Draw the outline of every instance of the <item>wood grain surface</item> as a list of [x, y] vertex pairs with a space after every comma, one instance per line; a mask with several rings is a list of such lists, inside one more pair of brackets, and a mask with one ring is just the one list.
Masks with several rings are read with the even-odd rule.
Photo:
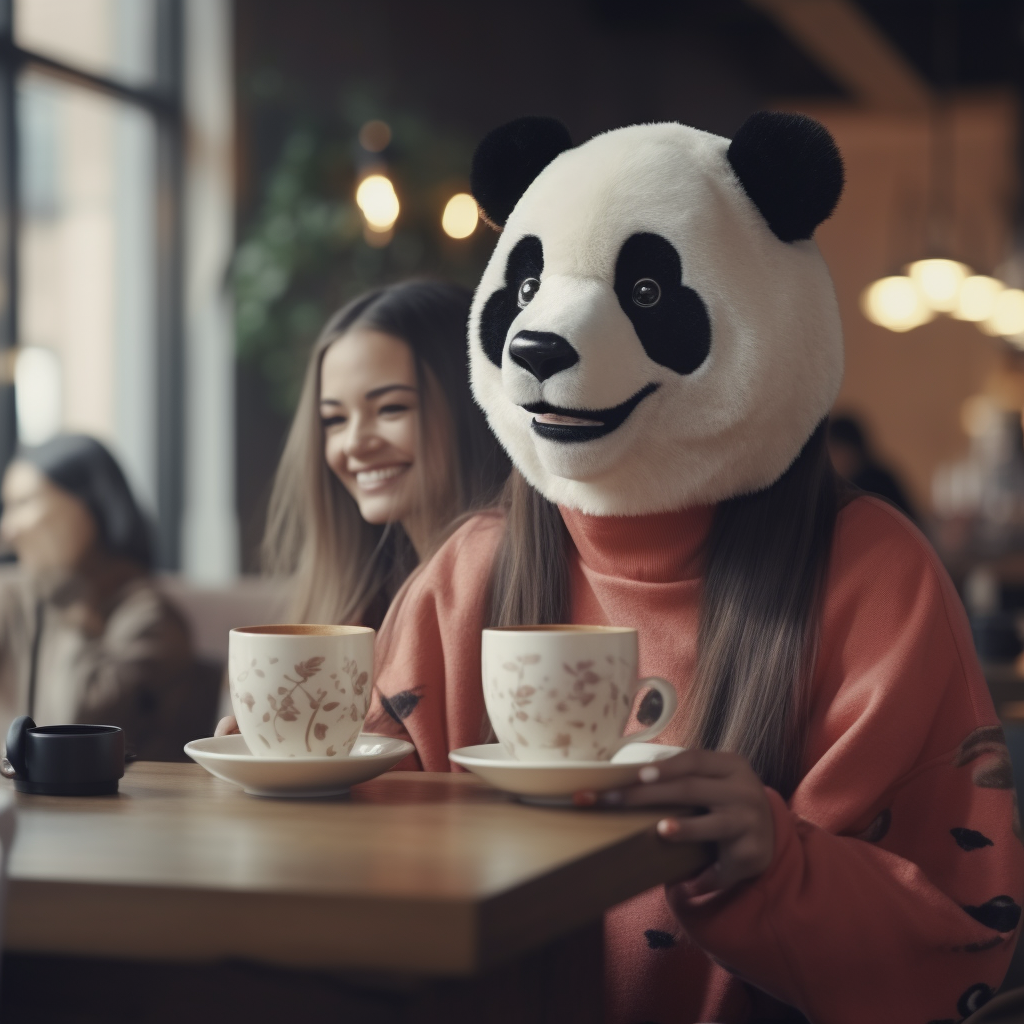
[[392, 773], [354, 788], [350, 799], [289, 801], [252, 798], [194, 765], [140, 763], [129, 768], [117, 797], [76, 798], [18, 796], [19, 826], [12, 857], [6, 945], [11, 951], [189, 962], [242, 958], [307, 969], [368, 969], [426, 976], [459, 976], [481, 971], [543, 945], [596, 919], [609, 907], [654, 885], [691, 874], [709, 859], [705, 848], [663, 844], [652, 831], [659, 813], [555, 810], [524, 806], [462, 774]]

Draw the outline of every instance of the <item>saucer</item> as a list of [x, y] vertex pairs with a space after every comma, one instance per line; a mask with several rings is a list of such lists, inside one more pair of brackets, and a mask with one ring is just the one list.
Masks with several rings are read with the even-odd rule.
[[285, 757], [254, 757], [249, 751], [242, 736], [238, 734], [193, 740], [184, 747], [185, 753], [216, 777], [243, 787], [246, 793], [257, 796], [303, 798], [345, 795], [351, 786], [383, 774], [415, 749], [410, 742], [382, 735], [364, 733], [358, 737], [350, 755], [346, 757], [291, 758]]
[[493, 787], [509, 792], [530, 803], [560, 806], [571, 804], [572, 794], [580, 790], [601, 791], [620, 787], [635, 782], [638, 766], [665, 759], [680, 753], [684, 748], [652, 743], [637, 742], [628, 744], [618, 751], [610, 761], [574, 761], [564, 760], [540, 762], [519, 761], [512, 758], [501, 744], [485, 744], [466, 747], [450, 752], [449, 759], [456, 764], [476, 774]]

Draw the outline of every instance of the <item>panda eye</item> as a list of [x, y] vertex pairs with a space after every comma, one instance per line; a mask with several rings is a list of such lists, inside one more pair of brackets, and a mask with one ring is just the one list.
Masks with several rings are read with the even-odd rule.
[[535, 298], [540, 287], [540, 283], [539, 279], [530, 277], [524, 280], [520, 286], [517, 296], [517, 301], [520, 308], [524, 308]]
[[643, 278], [635, 282], [632, 293], [632, 299], [635, 305], [645, 308], [651, 307], [657, 304], [661, 296], [661, 289], [657, 282], [650, 278]]

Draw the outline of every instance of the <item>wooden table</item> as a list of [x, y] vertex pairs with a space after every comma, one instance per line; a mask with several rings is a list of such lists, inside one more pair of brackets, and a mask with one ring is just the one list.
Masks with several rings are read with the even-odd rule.
[[[349, 800], [280, 801], [252, 798], [194, 765], [142, 763], [130, 767], [116, 798], [18, 797], [18, 835], [11, 858], [4, 983], [4, 1021], [31, 1006], [34, 1021], [136, 1021], [191, 1020], [279, 1020], [302, 1009], [308, 1020], [596, 1020], [600, 1011], [600, 917], [606, 909], [653, 886], [694, 873], [707, 859], [706, 849], [661, 843], [652, 829], [659, 813], [556, 810], [524, 806], [462, 774], [392, 773], [354, 788]], [[53, 1008], [44, 1012], [37, 1000], [52, 996]], [[109, 1004], [127, 999], [122, 1018]], [[72, 992], [70, 1005], [53, 994]]]

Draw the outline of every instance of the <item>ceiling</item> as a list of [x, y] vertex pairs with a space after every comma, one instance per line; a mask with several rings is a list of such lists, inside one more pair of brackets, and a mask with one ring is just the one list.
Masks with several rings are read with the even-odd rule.
[[[917, 73], [933, 87], [973, 88], [1006, 85], [1024, 88], [1024, 0], [846, 0], [868, 18]], [[764, 95], [803, 97], [843, 96], [847, 91], [757, 3], [740, 0], [647, 0], [640, 10], [633, 0], [586, 0], [591, 15], [609, 29], [626, 34], [703, 33], [725, 42], [754, 90]]]

